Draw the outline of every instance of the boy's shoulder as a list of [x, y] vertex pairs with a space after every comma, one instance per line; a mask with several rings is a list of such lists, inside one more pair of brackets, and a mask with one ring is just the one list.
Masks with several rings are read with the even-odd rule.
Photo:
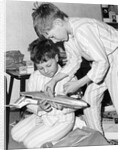
[[85, 27], [86, 30], [88, 24], [88, 27], [90, 25], [91, 27], [93, 23], [94, 24], [96, 20], [96, 19], [91, 18], [87, 18], [75, 17], [71, 17], [73, 18], [69, 18], [69, 21], [71, 26], [73, 30], [74, 36], [78, 31], [79, 33], [80, 28], [82, 31]]
[[76, 28], [76, 29], [87, 24], [91, 24], [95, 23], [95, 20], [97, 19], [91, 18], [87, 18], [75, 17], [71, 17], [70, 19], [69, 17], [69, 21], [72, 27]]

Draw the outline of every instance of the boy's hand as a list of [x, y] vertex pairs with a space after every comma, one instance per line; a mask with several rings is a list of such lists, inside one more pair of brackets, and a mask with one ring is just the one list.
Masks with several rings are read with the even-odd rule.
[[74, 93], [80, 88], [87, 84], [90, 84], [92, 82], [88, 76], [86, 74], [84, 77], [76, 81], [72, 81], [68, 82], [65, 84], [64, 85], [63, 89], [64, 87], [64, 93], [66, 94], [70, 93]]
[[53, 80], [49, 81], [46, 85], [45, 83], [44, 90], [45, 94], [51, 97], [54, 97], [55, 95], [55, 88], [56, 84], [55, 80], [51, 79]]
[[65, 86], [62, 88], [64, 88], [64, 92], [65, 94], [74, 93], [81, 87], [78, 83], [78, 81], [71, 81], [69, 82], [63, 85]]
[[41, 110], [48, 112], [50, 112], [52, 110], [51, 106], [50, 102], [49, 104], [46, 100], [42, 100], [38, 102], [38, 104]]
[[51, 102], [52, 107], [57, 108], [55, 109], [62, 110], [63, 108], [63, 106], [54, 102]]

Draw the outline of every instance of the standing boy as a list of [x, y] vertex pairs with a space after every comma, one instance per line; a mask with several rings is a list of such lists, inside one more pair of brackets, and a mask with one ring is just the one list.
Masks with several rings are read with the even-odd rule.
[[34, 28], [36, 32], [39, 37], [43, 35], [46, 38], [50, 39], [54, 42], [64, 41], [64, 44], [68, 61], [65, 67], [54, 77], [53, 77], [51, 81], [45, 85], [45, 92], [48, 92], [52, 97], [55, 85], [56, 86], [59, 81], [69, 76], [70, 78], [73, 77], [76, 72], [79, 68], [82, 61], [82, 56], [87, 60], [92, 62], [91, 67], [89, 71], [84, 77], [77, 81], [73, 81], [69, 82], [64, 86], [64, 90], [66, 94], [68, 93], [72, 93], [78, 90], [78, 89], [86, 84], [88, 85], [84, 95], [84, 100], [90, 104], [90, 108], [86, 108], [84, 112], [88, 126], [99, 131], [103, 133], [101, 122], [101, 103], [105, 92], [107, 88], [117, 112], [118, 111], [117, 82], [117, 62], [118, 40], [118, 35], [117, 30], [110, 26], [102, 22], [98, 21], [94, 19], [84, 18], [70, 18], [63, 12], [61, 10], [51, 3], [43, 3], [35, 9], [32, 15], [33, 19]]

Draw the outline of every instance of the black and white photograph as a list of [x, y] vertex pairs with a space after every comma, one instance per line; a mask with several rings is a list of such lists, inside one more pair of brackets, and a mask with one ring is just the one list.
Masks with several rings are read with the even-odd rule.
[[67, 148], [75, 148], [96, 147], [98, 150], [100, 147], [109, 148], [111, 147], [117, 149], [119, 144], [118, 131], [119, 116], [118, 107], [118, 35], [119, 27], [118, 25], [119, 5], [112, 3], [80, 3], [48, 1], [33, 1], [6, 0], [5, 36], [4, 65], [4, 136], [4, 146], [5, 150], [22, 149]]

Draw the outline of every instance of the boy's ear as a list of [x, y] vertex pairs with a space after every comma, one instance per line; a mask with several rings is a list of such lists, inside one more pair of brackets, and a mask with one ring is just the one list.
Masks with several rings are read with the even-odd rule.
[[60, 61], [59, 60], [58, 54], [56, 54], [55, 57], [56, 62]]
[[53, 25], [58, 25], [62, 26], [63, 24], [63, 20], [59, 18], [58, 18], [53, 21]]

